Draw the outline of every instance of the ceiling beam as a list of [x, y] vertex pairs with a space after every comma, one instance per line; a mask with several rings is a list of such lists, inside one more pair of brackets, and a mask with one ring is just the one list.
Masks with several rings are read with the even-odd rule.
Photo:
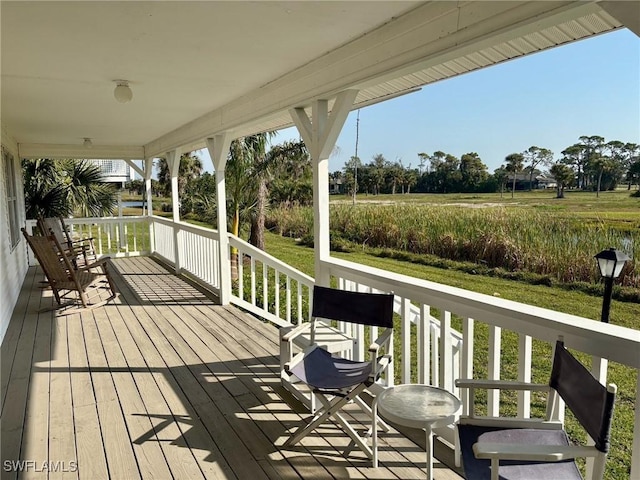
[[614, 1], [608, 0], [606, 1], [601, 1], [598, 5], [610, 15], [616, 19], [640, 38], [640, 2], [635, 1]]
[[136, 146], [117, 146], [95, 145], [91, 147], [86, 147], [82, 145], [46, 144], [29, 144], [19, 143], [18, 148], [20, 158], [38, 158], [61, 159], [73, 158], [76, 159], [110, 159], [145, 160], [144, 147]]
[[596, 3], [577, 1], [557, 1], [535, 2], [467, 2], [460, 5], [453, 2], [428, 2], [366, 34], [324, 55], [244, 96], [200, 117], [145, 145], [145, 151], [151, 157], [183, 145], [201, 143], [204, 138], [229, 129], [244, 130], [248, 124], [256, 124], [275, 113], [309, 105], [315, 99], [334, 97], [338, 92], [353, 88], [360, 89], [411, 73], [466, 54], [600, 10]]

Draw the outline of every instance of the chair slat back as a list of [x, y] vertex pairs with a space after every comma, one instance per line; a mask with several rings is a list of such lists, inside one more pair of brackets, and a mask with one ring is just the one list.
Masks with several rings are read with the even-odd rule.
[[69, 260], [63, 253], [55, 237], [49, 235], [45, 236], [30, 236], [23, 227], [22, 232], [50, 282], [67, 282], [73, 279], [73, 270]]
[[52, 232], [58, 242], [62, 245], [66, 245], [70, 240], [68, 235], [66, 231], [60, 218], [56, 217], [49, 217], [47, 218], [42, 218], [38, 219], [38, 225], [42, 235], [47, 236]]
[[558, 341], [556, 345], [552, 372], [549, 385], [556, 390], [581, 424], [594, 441], [596, 448], [604, 453], [608, 452], [610, 442], [609, 438], [615, 393], [611, 392], [594, 377], [564, 346], [564, 342]]
[[394, 294], [378, 294], [347, 291], [318, 286], [314, 286], [312, 316], [316, 318], [320, 318], [387, 328], [393, 328], [393, 310]]

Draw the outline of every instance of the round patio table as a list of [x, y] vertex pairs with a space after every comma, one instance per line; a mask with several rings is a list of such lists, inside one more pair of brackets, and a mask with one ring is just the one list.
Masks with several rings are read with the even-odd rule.
[[[428, 480], [433, 480], [433, 428], [445, 426], [455, 421], [455, 415], [461, 407], [461, 402], [456, 396], [441, 388], [420, 384], [404, 384], [388, 388], [374, 399], [374, 412], [377, 410], [382, 417], [402, 426], [426, 429], [426, 471]], [[373, 466], [377, 468], [377, 438], [376, 427], [373, 431], [374, 453]]]

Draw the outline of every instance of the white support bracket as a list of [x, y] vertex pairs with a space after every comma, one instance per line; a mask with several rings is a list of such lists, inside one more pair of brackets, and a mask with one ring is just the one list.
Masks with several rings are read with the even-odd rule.
[[139, 166], [135, 164], [133, 160], [128, 159], [124, 159], [124, 162], [129, 165], [132, 169], [142, 177], [145, 178], [145, 176], [144, 172]]
[[337, 95], [331, 112], [328, 111], [328, 100], [320, 99], [313, 101], [311, 106], [312, 114], [310, 119], [303, 107], [298, 107], [290, 110], [290, 114], [311, 155], [313, 170], [314, 228], [315, 273], [316, 285], [329, 286], [329, 275], [323, 267], [323, 261], [330, 257], [328, 163], [328, 159], [349, 113], [358, 94], [358, 90], [345, 90]]
[[211, 138], [206, 138], [207, 147], [215, 168], [217, 209], [217, 217], [219, 240], [218, 244], [219, 252], [219, 279], [220, 285], [219, 298], [221, 305], [229, 305], [231, 296], [231, 263], [227, 222], [226, 198], [225, 169], [226, 163], [231, 141], [231, 136], [230, 132], [224, 132]]

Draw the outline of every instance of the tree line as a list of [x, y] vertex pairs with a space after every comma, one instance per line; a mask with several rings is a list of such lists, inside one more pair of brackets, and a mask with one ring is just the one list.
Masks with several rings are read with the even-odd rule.
[[436, 151], [432, 154], [422, 152], [418, 154], [418, 164], [416, 169], [410, 165], [404, 166], [401, 160], [390, 162], [381, 154], [374, 155], [371, 161], [365, 164], [358, 157], [352, 156], [342, 170], [331, 173], [331, 181], [337, 185], [342, 185], [345, 194], [353, 195], [357, 192], [375, 195], [383, 193], [484, 193], [502, 191], [509, 186], [513, 194], [518, 182], [521, 188], [534, 189], [534, 177], [543, 174], [555, 181], [558, 197], [562, 197], [566, 188], [570, 187], [598, 192], [615, 189], [621, 181], [626, 181], [630, 190], [632, 184], [640, 184], [640, 144], [615, 140], [607, 142], [600, 136], [580, 136], [578, 142], [562, 150], [559, 158], [555, 157], [554, 152], [544, 147], [532, 146], [521, 152], [510, 153], [505, 158], [503, 164], [492, 173], [476, 152], [465, 153], [460, 158], [442, 151]]
[[[534, 176], [544, 172], [556, 181], [557, 197], [562, 197], [566, 188], [589, 189], [598, 192], [615, 188], [621, 181], [627, 181], [629, 190], [635, 183], [640, 193], [640, 145], [631, 142], [607, 141], [602, 136], [580, 136], [578, 142], [564, 149], [558, 159], [549, 149], [533, 146], [523, 151], [507, 155], [503, 164], [492, 173], [476, 152], [466, 153], [459, 158], [446, 152], [418, 153], [418, 168], [403, 165], [402, 161], [389, 162], [382, 154], [376, 154], [366, 165], [356, 156], [351, 157], [342, 170], [330, 173], [330, 182], [341, 187], [344, 194], [423, 193], [473, 193], [502, 191], [508, 187], [513, 194], [519, 180], [520, 188], [534, 188]], [[247, 232], [252, 244], [262, 248], [264, 243], [264, 213], [268, 205], [311, 205], [313, 196], [312, 167], [308, 152], [302, 140], [286, 142], [268, 147], [273, 134], [264, 133], [235, 139], [232, 143], [227, 161], [226, 176], [229, 222], [235, 235]], [[99, 170], [95, 165], [67, 160], [24, 160], [23, 165], [28, 216], [80, 214], [102, 214], [112, 209], [115, 202], [115, 193], [112, 188], [102, 185]], [[204, 173], [201, 159], [192, 152], [181, 156], [178, 180], [181, 213], [215, 224], [216, 210], [214, 174]], [[164, 158], [157, 162], [157, 180], [152, 181], [153, 193], [170, 196], [171, 187], [169, 168]], [[141, 194], [145, 187], [142, 181], [132, 181], [126, 187]]]
[[[446, 152], [418, 153], [418, 168], [403, 165], [402, 161], [389, 162], [382, 154], [376, 154], [367, 165], [354, 155], [341, 170], [330, 173], [330, 184], [341, 186], [341, 192], [347, 195], [361, 194], [446, 193], [468, 193], [501, 192], [508, 188], [513, 196], [516, 187], [534, 189], [536, 175], [543, 173], [556, 180], [557, 196], [562, 197], [566, 188], [591, 189], [597, 191], [612, 189], [625, 179], [629, 186], [640, 183], [640, 145], [615, 141], [606, 142], [601, 136], [581, 136], [578, 143], [565, 148], [557, 160], [551, 150], [536, 146], [506, 156], [503, 164], [492, 173], [476, 152], [466, 153], [459, 158]], [[265, 133], [235, 139], [231, 145], [225, 172], [230, 230], [236, 235], [245, 235], [254, 246], [264, 248], [264, 211], [270, 205], [310, 205], [313, 200], [312, 167], [308, 152], [302, 140], [286, 142], [268, 147], [271, 134]], [[215, 178], [213, 174], [203, 173], [202, 163], [195, 153], [183, 154], [180, 162], [178, 183], [181, 213], [214, 224], [216, 216], [215, 189]], [[171, 179], [166, 161], [160, 159], [157, 165], [158, 181], [153, 184], [154, 191], [169, 196], [171, 191]], [[143, 189], [141, 181], [137, 188]]]

